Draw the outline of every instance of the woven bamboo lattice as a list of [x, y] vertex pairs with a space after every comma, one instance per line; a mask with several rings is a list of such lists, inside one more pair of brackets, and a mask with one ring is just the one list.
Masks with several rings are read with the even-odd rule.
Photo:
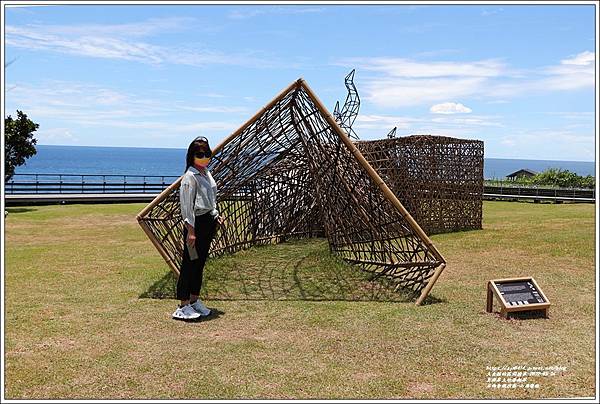
[[482, 141], [461, 139], [439, 136], [409, 136], [370, 141], [360, 141], [355, 143], [361, 152], [427, 234], [431, 234], [482, 228], [483, 165], [484, 145]]
[[[290, 238], [327, 237], [331, 251], [346, 261], [374, 274], [392, 279], [397, 287], [414, 293], [417, 305], [423, 301], [445, 266], [445, 260], [426, 235], [364, 158], [350, 139], [303, 80], [299, 79], [283, 91], [246, 123], [216, 147], [209, 167], [218, 187], [218, 209], [225, 218], [226, 225], [219, 229], [211, 247], [211, 257], [261, 244], [282, 242]], [[173, 271], [178, 274], [183, 245], [182, 228], [178, 195], [179, 179], [163, 192], [138, 215], [139, 223]]]
[[360, 106], [360, 98], [354, 82], [354, 78], [355, 70], [353, 69], [345, 78], [345, 86], [348, 93], [343, 106], [340, 111], [339, 101], [336, 102], [333, 113], [333, 116], [338, 124], [352, 139], [357, 140], [359, 139], [358, 135], [352, 128], [352, 126], [357, 117]]

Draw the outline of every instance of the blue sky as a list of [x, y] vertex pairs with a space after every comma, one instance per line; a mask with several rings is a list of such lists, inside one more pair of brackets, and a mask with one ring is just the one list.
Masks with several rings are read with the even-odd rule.
[[593, 5], [358, 5], [184, 5], [84, 5], [5, 8], [5, 116], [20, 109], [41, 126], [36, 135], [40, 144], [185, 148], [196, 135], [208, 136], [215, 145], [242, 124], [292, 81], [302, 76], [332, 111], [336, 100], [345, 100], [344, 75], [356, 67], [355, 83], [363, 103], [354, 128], [362, 140], [382, 138], [396, 125], [399, 135], [430, 134], [484, 140], [486, 157], [593, 161], [595, 148], [594, 77], [596, 47]]

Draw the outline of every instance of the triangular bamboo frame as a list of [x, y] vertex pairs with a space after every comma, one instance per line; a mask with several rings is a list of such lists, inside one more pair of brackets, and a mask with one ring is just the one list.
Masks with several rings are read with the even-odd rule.
[[[262, 148], [282, 139], [282, 128], [289, 131], [295, 142], [293, 146], [305, 152], [291, 157], [287, 156], [296, 149], [289, 148], [278, 151], [277, 160], [269, 161], [250, 177], [255, 174], [268, 182], [264, 190], [267, 199], [280, 191], [301, 199], [294, 199], [288, 209], [295, 209], [304, 203], [302, 216], [293, 216], [288, 212], [283, 212], [284, 217], [277, 216], [278, 224], [283, 232], [269, 233], [262, 239], [256, 235], [256, 222], [249, 222], [254, 228], [252, 235], [246, 234], [237, 240], [229, 240], [227, 232], [223, 230], [217, 250], [213, 242], [212, 254], [241, 249], [262, 242], [278, 242], [295, 235], [290, 223], [303, 228], [298, 234], [305, 237], [324, 232], [328, 238], [331, 250], [350, 263], [358, 264], [364, 269], [393, 279], [402, 287], [407, 287], [420, 294], [415, 304], [422, 303], [446, 266], [446, 261], [428, 237], [361, 153], [305, 81], [299, 78], [282, 91], [270, 102], [214, 149], [210, 168], [219, 186], [233, 182], [235, 192], [247, 187], [248, 183], [237, 183], [230, 167], [234, 167], [237, 159], [248, 159], [250, 155], [240, 155], [238, 151], [253, 142]], [[159, 195], [136, 216], [139, 224], [175, 274], [179, 274], [177, 258], [183, 246], [177, 193], [181, 177]], [[255, 202], [256, 189], [246, 197], [229, 190], [225, 199], [217, 199], [220, 205], [232, 200], [251, 201], [253, 209], [262, 209], [266, 199]], [[274, 175], [279, 182], [271, 182], [268, 171], [279, 164], [291, 163], [297, 164], [289, 170], [290, 183], [286, 183], [281, 170]], [[303, 180], [308, 176], [316, 192], [314, 197], [298, 195], [300, 190], [305, 191], [298, 179]], [[322, 221], [323, 228], [313, 227], [315, 217]], [[232, 215], [249, 215], [236, 207]], [[280, 131], [272, 131], [269, 125], [278, 123]], [[280, 205], [269, 205], [269, 214], [273, 214], [272, 208]], [[260, 222], [258, 228], [271, 224]], [[283, 127], [282, 119], [290, 120]], [[297, 158], [307, 159], [299, 164]]]

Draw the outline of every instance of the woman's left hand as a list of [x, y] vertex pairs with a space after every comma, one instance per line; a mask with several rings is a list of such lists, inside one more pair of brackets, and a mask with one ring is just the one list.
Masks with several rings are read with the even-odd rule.
[[219, 225], [223, 225], [225, 221], [225, 218], [223, 216], [219, 215], [217, 218], [217, 221]]

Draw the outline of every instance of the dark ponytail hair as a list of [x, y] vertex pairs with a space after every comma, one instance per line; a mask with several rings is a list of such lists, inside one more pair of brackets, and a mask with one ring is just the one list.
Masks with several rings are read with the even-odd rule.
[[189, 146], [187, 151], [186, 160], [186, 166], [185, 171], [187, 171], [189, 167], [193, 166], [195, 154], [200, 151], [207, 152], [212, 156], [212, 152], [207, 137], [199, 136], [192, 141]]

